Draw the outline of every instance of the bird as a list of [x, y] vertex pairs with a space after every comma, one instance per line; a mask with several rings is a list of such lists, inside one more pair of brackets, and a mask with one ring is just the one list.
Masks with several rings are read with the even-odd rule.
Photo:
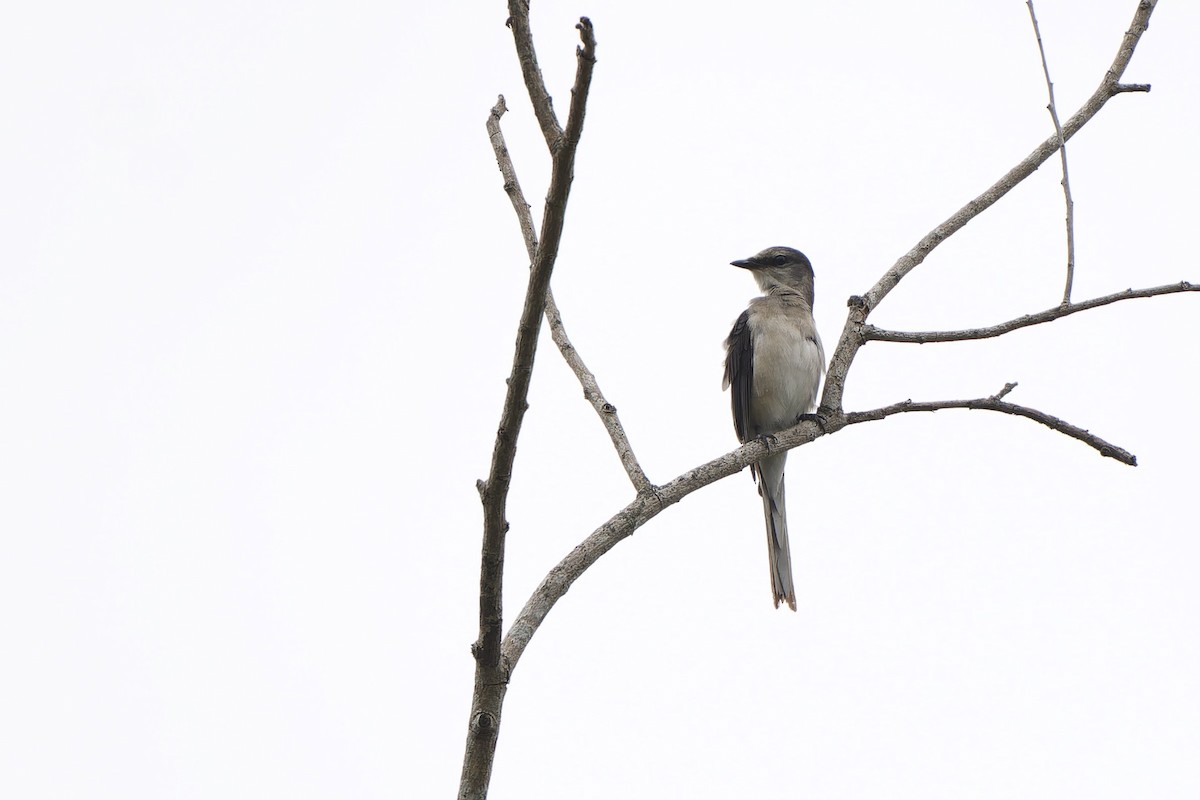
[[[825, 364], [824, 349], [813, 318], [814, 274], [810, 260], [796, 248], [772, 246], [749, 258], [730, 262], [732, 266], [749, 270], [762, 291], [739, 316], [725, 342], [726, 353], [723, 388], [731, 390], [732, 419], [740, 443], [763, 438], [769, 445], [772, 435], [812, 417]], [[795, 612], [796, 601], [787, 528], [784, 475], [787, 451], [767, 455], [750, 468], [762, 499], [767, 537], [773, 603], [777, 609], [782, 600]]]

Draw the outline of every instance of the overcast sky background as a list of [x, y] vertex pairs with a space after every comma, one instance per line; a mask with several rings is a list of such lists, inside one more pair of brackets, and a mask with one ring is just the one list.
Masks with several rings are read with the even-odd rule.
[[[503, 130], [538, 219], [550, 163], [524, 94], [502, 3], [217, 3], [27, 3], [8, 10], [0, 36], [0, 455], [0, 795], [13, 798], [446, 798], [456, 791], [469, 707], [481, 520], [474, 484], [488, 469], [528, 264], [483, 125], [499, 92], [509, 99]], [[983, 397], [1019, 381], [1010, 399], [1058, 415], [1136, 453], [1133, 469], [1022, 418], [953, 410], [857, 426], [792, 453], [788, 480], [799, 612], [771, 609], [760, 502], [745, 472], [687, 498], [602, 559], [555, 608], [522, 659], [508, 693], [491, 797], [1194, 798], [1200, 794], [1200, 684], [1196, 325], [1200, 295], [1126, 302], [982, 343], [867, 346], [849, 375], [848, 410], [905, 400]], [[832, 352], [849, 295], [864, 292], [929, 229], [992, 183], [1052, 131], [1034, 37], [1023, 2], [666, 4], [538, 0], [532, 21], [547, 82], [565, 119], [580, 13], [594, 19], [599, 56], [554, 287], [571, 336], [619, 412], [650, 479], [660, 484], [736, 445], [721, 378], [723, 338], [755, 287], [730, 261], [777, 243], [802, 248], [816, 265], [818, 328]], [[1117, 97], [1069, 146], [1077, 225], [1076, 299], [1200, 277], [1196, 256], [1200, 125], [1200, 6], [1163, 0], [1125, 78], [1154, 91]], [[543, 337], [510, 498], [506, 609], [514, 614], [546, 571], [633, 494], [601, 427], [548, 338]], [[1063, 205], [1056, 159], [938, 250], [871, 317], [877, 325], [913, 330], [986, 325], [1057, 304], [1064, 277]], [[1111, 62], [1136, 0], [1040, 0], [1037, 6], [1063, 119], [1092, 92]]]

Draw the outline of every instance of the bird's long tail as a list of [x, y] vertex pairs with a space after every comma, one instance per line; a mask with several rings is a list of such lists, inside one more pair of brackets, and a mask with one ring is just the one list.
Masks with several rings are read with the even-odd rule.
[[759, 489], [762, 498], [767, 537], [771, 583], [774, 603], [777, 609], [782, 600], [795, 612], [796, 602], [786, 516], [784, 469], [787, 453], [764, 458], [758, 465], [760, 482]]

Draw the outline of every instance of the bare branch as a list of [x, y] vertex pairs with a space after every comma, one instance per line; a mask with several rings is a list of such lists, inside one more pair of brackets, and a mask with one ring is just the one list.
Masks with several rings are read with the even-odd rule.
[[1073, 200], [1070, 188], [1066, 144], [1058, 117], [1053, 85], [1048, 68], [1048, 64], [1040, 31], [1032, 0], [1026, 0], [1038, 45], [1049, 97], [1048, 110], [1051, 116], [1059, 142], [1063, 178], [1061, 182], [1064, 192], [1066, 208], [1067, 264], [1067, 273], [1062, 304], [1069, 304], [1072, 289], [1075, 263], [1074, 230], [1074, 217]]
[[567, 125], [564, 135], [569, 143], [577, 144], [582, 130], [586, 107], [586, 100], [595, 63], [595, 42], [593, 26], [589, 18], [582, 16], [575, 27], [579, 31], [582, 44], [577, 49], [577, 68], [576, 79], [571, 91], [572, 101], [569, 109]]
[[606, 400], [596, 380], [568, 338], [559, 312], [550, 290], [547, 291], [546, 317], [552, 337], [566, 362], [582, 385], [584, 397], [593, 407], [608, 433], [618, 456], [636, 492], [640, 493], [653, 488], [635, 455], [618, 416], [616, 407]]
[[552, 106], [552, 99], [547, 90], [539, 67], [533, 42], [529, 17], [529, 0], [509, 0], [508, 5], [510, 15], [506, 23], [513, 33], [514, 42], [527, 91], [547, 145], [553, 155], [556, 150], [563, 133]]
[[[585, 398], [593, 407], [609, 435], [618, 456], [636, 492], [641, 492], [649, 488], [651, 484], [637, 459], [617, 414], [616, 407], [607, 401], [595, 378], [569, 339], [551, 289], [547, 288], [545, 314], [552, 338], [566, 362], [581, 384]], [[517, 215], [530, 259], [534, 259], [537, 249], [537, 237], [534, 231], [530, 209], [521, 189], [500, 126], [500, 118], [506, 110], [502, 96], [488, 117], [487, 128], [500, 169], [505, 181], [504, 186]]]
[[[1060, 147], [1060, 138], [1057, 134], [1048, 138], [994, 184], [930, 232], [894, 264], [865, 295], [850, 298], [850, 308], [841, 338], [830, 360], [821, 406], [826, 412], [841, 409], [846, 376], [858, 350], [865, 341], [860, 330], [867, 317], [909, 272], [919, 266], [932, 250], [997, 201], [1031, 174]], [[1116, 56], [1095, 92], [1062, 127], [1061, 141], [1068, 140], [1099, 112], [1110, 98], [1123, 91], [1119, 82], [1148, 23], [1158, 0], [1140, 0], [1129, 29], [1123, 37]]]
[[919, 344], [983, 339], [997, 337], [1019, 329], [1056, 320], [1079, 312], [1129, 299], [1145, 298], [1176, 293], [1200, 291], [1200, 284], [1182, 281], [1178, 283], [1137, 290], [1131, 289], [1077, 303], [1057, 306], [1034, 314], [1026, 315], [990, 327], [952, 331], [909, 332], [885, 330], [866, 323], [860, 328], [863, 341], [878, 341]]
[[[525, 299], [518, 327], [514, 356], [488, 477], [478, 485], [484, 513], [480, 582], [479, 637], [472, 647], [476, 665], [471, 714], [458, 795], [463, 800], [481, 800], [487, 795], [509, 669], [501, 656], [503, 573], [505, 538], [507, 531], [506, 508], [519, 433], [528, 404], [527, 398], [549, 283], [562, 233], [566, 206], [573, 178], [573, 167], [595, 60], [595, 42], [590, 22], [583, 18], [578, 26], [583, 45], [577, 52], [577, 69], [567, 130], [551, 144], [552, 162], [550, 186], [544, 209], [540, 242], [530, 270]], [[528, 3], [510, 0], [510, 19], [534, 107], [549, 112], [549, 96], [538, 97], [537, 87], [544, 93], [528, 33]], [[492, 114], [497, 123], [503, 106], [499, 102]], [[536, 88], [531, 82], [529, 63], [538, 80]]]
[[1127, 451], [1067, 422], [1035, 409], [1006, 402], [1001, 399], [1016, 384], [1006, 384], [1005, 389], [991, 397], [968, 400], [918, 402], [908, 400], [885, 407], [863, 412], [850, 412], [845, 415], [846, 425], [879, 420], [895, 414], [920, 411], [929, 412], [946, 409], [959, 408], [994, 411], [1025, 417], [1078, 440], [1097, 450], [1103, 456], [1112, 458], [1130, 466], [1136, 466], [1136, 457]]
[[500, 119], [507, 110], [505, 99], [501, 94], [497, 103], [492, 109], [487, 120], [486, 127], [504, 182], [504, 189], [510, 200], [516, 213], [531, 264], [535, 261], [538, 243], [530, 206], [526, 200], [522, 190], [500, 126]]

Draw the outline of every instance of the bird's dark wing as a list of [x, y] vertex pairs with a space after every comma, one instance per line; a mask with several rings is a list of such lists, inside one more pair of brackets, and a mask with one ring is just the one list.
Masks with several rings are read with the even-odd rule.
[[749, 418], [751, 389], [753, 384], [753, 342], [748, 322], [749, 310], [739, 316], [725, 343], [727, 352], [723, 385], [731, 390], [732, 413], [738, 441], [745, 442], [756, 434], [751, 430]]

